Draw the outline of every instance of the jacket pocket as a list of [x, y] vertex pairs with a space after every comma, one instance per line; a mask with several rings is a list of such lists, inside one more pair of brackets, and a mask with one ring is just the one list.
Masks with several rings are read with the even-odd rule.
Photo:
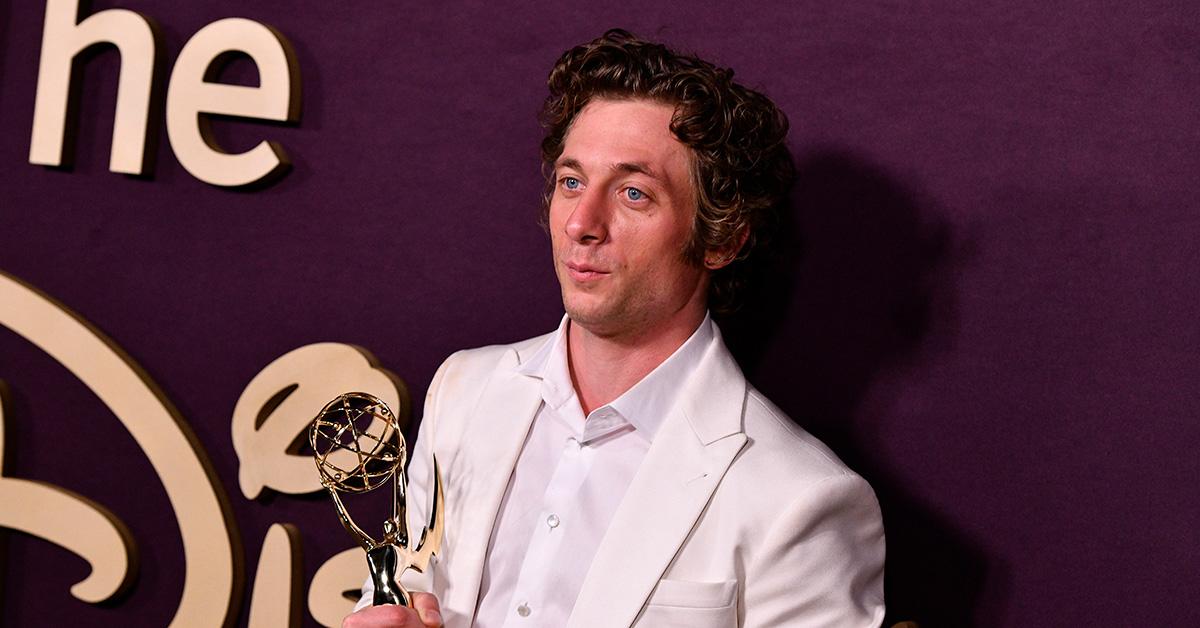
[[737, 580], [704, 582], [662, 579], [658, 584], [634, 625], [658, 628], [715, 628], [737, 625], [736, 603]]

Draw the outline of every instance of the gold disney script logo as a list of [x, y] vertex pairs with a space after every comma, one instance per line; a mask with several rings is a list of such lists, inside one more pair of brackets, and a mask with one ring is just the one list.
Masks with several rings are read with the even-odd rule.
[[[165, 488], [180, 531], [185, 559], [185, 575], [182, 595], [171, 625], [219, 626], [232, 623], [243, 584], [242, 558], [235, 550], [235, 524], [226, 497], [205, 452], [181, 416], [147, 375], [107, 338], [61, 304], [32, 287], [0, 271], [0, 324], [26, 338], [64, 366], [90, 388], [123, 424], [150, 461]], [[404, 384], [373, 364], [372, 358], [361, 349], [335, 342], [304, 346], [278, 358], [253, 378], [237, 402], [231, 423], [232, 439], [240, 463], [239, 484], [244, 497], [254, 499], [265, 488], [294, 495], [322, 490], [310, 456], [290, 454], [285, 450], [328, 400], [347, 390], [366, 390], [394, 407], [408, 407]], [[90, 563], [91, 574], [71, 587], [71, 595], [90, 604], [108, 600], [129, 586], [136, 569], [135, 543], [126, 526], [105, 507], [66, 489], [32, 480], [0, 476], [0, 504], [22, 504], [20, 508], [0, 508], [0, 526], [18, 530], [62, 546]], [[299, 619], [299, 531], [289, 523], [275, 523], [266, 533], [251, 594], [249, 626], [286, 626]], [[344, 593], [357, 590], [365, 576], [360, 548], [354, 547], [331, 557], [315, 574], [308, 590], [308, 610], [321, 625], [336, 626], [354, 605]], [[0, 469], [4, 453], [3, 406], [0, 402]]]

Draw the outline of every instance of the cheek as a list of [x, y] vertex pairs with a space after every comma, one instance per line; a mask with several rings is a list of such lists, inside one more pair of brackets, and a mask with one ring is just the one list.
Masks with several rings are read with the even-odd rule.
[[556, 194], [552, 199], [547, 214], [547, 223], [552, 235], [556, 235], [563, 232], [565, 223], [571, 211], [571, 203], [566, 199], [562, 198]]
[[686, 251], [691, 235], [690, 225], [675, 221], [664, 228], [655, 232], [652, 243], [647, 243], [646, 252], [653, 251], [653, 255], [659, 260], [659, 267], [675, 271], [686, 265], [684, 252]]
[[655, 274], [670, 285], [681, 287], [691, 286], [702, 271], [686, 259], [685, 252], [687, 245], [686, 235], [681, 235], [662, 242], [656, 250], [655, 261]]
[[548, 212], [546, 220], [546, 225], [553, 245], [557, 245], [563, 234], [563, 221], [561, 207], [556, 207], [556, 204], [552, 204]]

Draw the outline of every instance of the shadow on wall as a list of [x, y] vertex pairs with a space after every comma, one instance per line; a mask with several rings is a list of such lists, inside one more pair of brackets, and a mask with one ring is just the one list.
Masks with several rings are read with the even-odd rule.
[[759, 263], [758, 281], [748, 287], [744, 309], [721, 323], [726, 339], [751, 382], [869, 481], [881, 501], [888, 547], [885, 581], [889, 624], [905, 620], [917, 620], [923, 628], [976, 625], [976, 610], [986, 577], [990, 599], [1005, 599], [1006, 579], [999, 561], [988, 558], [943, 515], [923, 505], [900, 479], [905, 462], [879, 458], [880, 431], [890, 400], [882, 378], [946, 347], [956, 334], [955, 291], [950, 272], [960, 256], [948, 225], [911, 190], [868, 161], [843, 151], [823, 149], [797, 156], [799, 179], [772, 258]]

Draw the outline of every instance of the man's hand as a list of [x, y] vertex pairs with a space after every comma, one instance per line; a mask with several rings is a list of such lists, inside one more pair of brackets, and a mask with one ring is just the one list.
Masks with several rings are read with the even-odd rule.
[[349, 628], [441, 628], [442, 624], [439, 602], [433, 594], [421, 592], [412, 592], [413, 608], [394, 605], [367, 607], [344, 618], [342, 627]]

